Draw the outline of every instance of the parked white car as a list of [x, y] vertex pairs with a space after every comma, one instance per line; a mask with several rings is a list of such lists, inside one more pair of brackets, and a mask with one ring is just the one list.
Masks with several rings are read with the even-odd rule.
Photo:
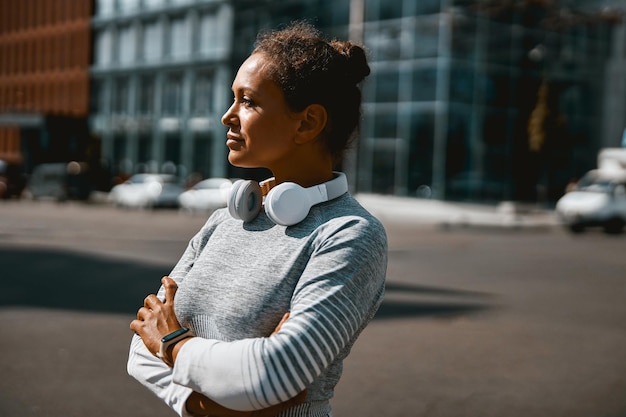
[[210, 178], [199, 182], [190, 189], [182, 193], [179, 197], [179, 205], [181, 209], [192, 212], [203, 212], [212, 211], [226, 206], [228, 197], [232, 184], [231, 180], [224, 178]]
[[109, 194], [109, 198], [112, 203], [118, 207], [141, 208], [166, 207], [178, 207], [178, 197], [185, 190], [180, 184], [176, 176], [163, 174], [135, 174], [124, 183], [114, 186]]
[[590, 226], [602, 226], [607, 233], [621, 233], [626, 223], [626, 171], [606, 170], [592, 170], [583, 176], [574, 190], [567, 193], [557, 202], [555, 210], [562, 222], [573, 232], [578, 233]]

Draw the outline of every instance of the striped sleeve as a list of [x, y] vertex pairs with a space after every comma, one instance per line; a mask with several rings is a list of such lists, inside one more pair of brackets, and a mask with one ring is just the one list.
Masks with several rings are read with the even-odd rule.
[[228, 408], [245, 411], [265, 408], [285, 401], [295, 396], [309, 385], [333, 363], [344, 358], [355, 339], [375, 313], [382, 300], [387, 259], [386, 237], [359, 229], [356, 224], [335, 233], [316, 248], [293, 294], [290, 317], [278, 333], [270, 337], [226, 342], [197, 338], [192, 339], [181, 348], [174, 367], [173, 382], [192, 388]]

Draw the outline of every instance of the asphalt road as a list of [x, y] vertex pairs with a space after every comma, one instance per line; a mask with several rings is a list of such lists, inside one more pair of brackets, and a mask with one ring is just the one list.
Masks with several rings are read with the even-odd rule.
[[[391, 219], [386, 223], [390, 244], [387, 295], [379, 314], [362, 335], [345, 364], [345, 370], [333, 403], [335, 417], [464, 417], [558, 417], [626, 417], [626, 236], [608, 236], [596, 231], [575, 237], [559, 229], [436, 228], [423, 225], [405, 225]], [[185, 216], [173, 211], [131, 212], [100, 206], [22, 202], [0, 202], [0, 372], [0, 417], [138, 416], [163, 417], [175, 415], [126, 374], [125, 365], [130, 333], [128, 325], [146, 294], [154, 291], [205, 219], [200, 216]]]

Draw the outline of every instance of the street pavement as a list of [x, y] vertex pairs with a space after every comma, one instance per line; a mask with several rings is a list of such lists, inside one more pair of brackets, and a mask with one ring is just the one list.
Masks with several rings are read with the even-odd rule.
[[[345, 364], [344, 374], [332, 401], [335, 417], [502, 417], [626, 417], [626, 277], [626, 237], [592, 232], [574, 237], [561, 228], [550, 210], [509, 205], [487, 206], [358, 194], [359, 201], [382, 220], [389, 234], [390, 254], [386, 299], [376, 318], [363, 333]], [[186, 216], [174, 211], [123, 211], [100, 204], [1, 202], [0, 207], [0, 335], [0, 417], [144, 416], [165, 417], [174, 415], [126, 373], [125, 365], [130, 334], [128, 325], [142, 299], [158, 285], [158, 278], [169, 271], [189, 240], [205, 220], [205, 216]]]

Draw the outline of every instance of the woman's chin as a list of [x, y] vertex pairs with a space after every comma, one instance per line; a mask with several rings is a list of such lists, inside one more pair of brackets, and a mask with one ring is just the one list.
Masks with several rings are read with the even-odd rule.
[[228, 162], [232, 165], [239, 168], [259, 168], [259, 165], [253, 163], [240, 155], [239, 156], [237, 152], [230, 151], [228, 155]]

